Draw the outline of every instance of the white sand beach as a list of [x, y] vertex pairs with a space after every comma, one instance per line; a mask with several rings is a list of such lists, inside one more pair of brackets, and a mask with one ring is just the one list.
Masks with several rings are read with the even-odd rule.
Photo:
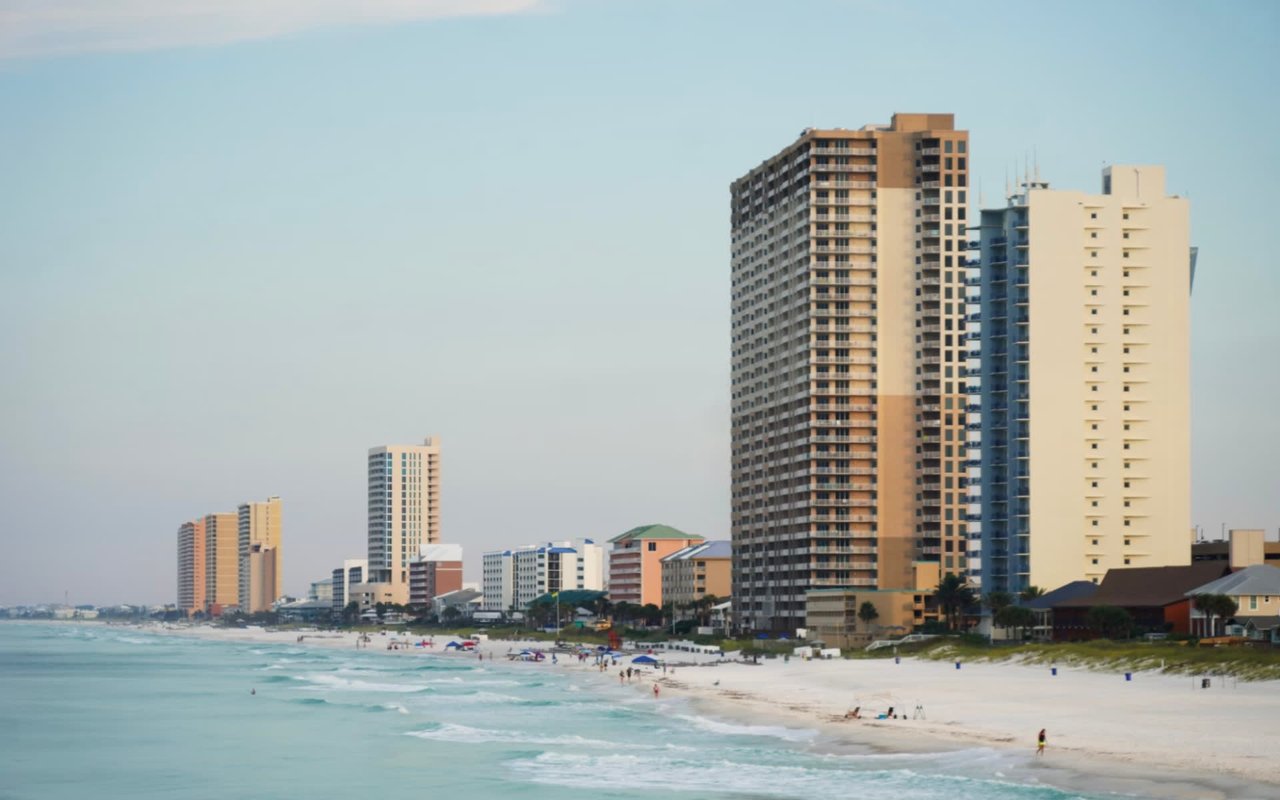
[[[1055, 677], [1048, 667], [1000, 663], [955, 663], [913, 659], [839, 660], [768, 659], [757, 665], [658, 651], [669, 668], [647, 671], [627, 688], [648, 692], [657, 681], [663, 698], [686, 698], [705, 712], [735, 720], [819, 730], [823, 741], [834, 746], [861, 746], [889, 752], [909, 752], [982, 746], [1023, 750], [1032, 758], [1038, 730], [1047, 729], [1046, 764], [1112, 778], [1109, 791], [1125, 791], [1137, 775], [1181, 776], [1189, 782], [1183, 790], [1167, 789], [1169, 797], [1280, 797], [1280, 681], [1249, 682], [1213, 679], [1210, 689], [1201, 688], [1200, 678], [1143, 672], [1126, 681], [1123, 674], [1060, 666]], [[297, 644], [298, 632], [189, 626], [163, 629], [168, 633], [213, 639]], [[602, 673], [591, 663], [561, 656], [557, 661], [523, 665], [527, 669], [576, 671], [617, 687], [617, 668]], [[391, 636], [374, 636], [367, 649], [405, 658], [425, 652], [440, 654], [450, 637], [434, 636], [434, 647], [387, 651]], [[356, 633], [305, 633], [302, 645], [355, 649]], [[481, 644], [483, 656], [504, 662], [509, 649], [546, 648], [548, 643], [495, 640]], [[898, 719], [874, 719], [892, 707]], [[846, 719], [847, 712], [859, 706], [862, 719]], [[457, 653], [457, 658], [478, 658], [477, 653]], [[630, 666], [630, 656], [619, 660], [619, 667]]]

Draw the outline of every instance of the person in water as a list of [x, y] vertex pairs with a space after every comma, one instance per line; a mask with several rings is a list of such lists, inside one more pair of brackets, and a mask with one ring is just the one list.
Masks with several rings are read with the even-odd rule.
[[1036, 752], [1037, 756], [1042, 756], [1044, 753], [1046, 742], [1046, 729], [1041, 729], [1038, 735], [1037, 751]]

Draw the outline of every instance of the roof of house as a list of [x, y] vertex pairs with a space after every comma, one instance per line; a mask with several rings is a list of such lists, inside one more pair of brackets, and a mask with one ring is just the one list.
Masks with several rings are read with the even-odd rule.
[[670, 561], [698, 559], [730, 558], [732, 554], [732, 546], [730, 540], [711, 540], [688, 546], [662, 558], [661, 561], [665, 563]]
[[1230, 569], [1224, 562], [1205, 561], [1183, 566], [1112, 569], [1106, 573], [1095, 594], [1055, 603], [1055, 608], [1108, 606], [1129, 607], [1161, 607], [1186, 600], [1189, 591], [1221, 576]]
[[562, 590], [554, 594], [546, 593], [537, 597], [530, 601], [530, 605], [547, 605], [554, 604], [557, 600], [561, 604], [567, 604], [577, 606], [582, 606], [595, 602], [608, 594], [604, 591], [572, 589], [574, 590]]
[[634, 540], [663, 539], [682, 539], [702, 541], [704, 537], [694, 534], [687, 533], [673, 527], [662, 524], [651, 524], [634, 528], [609, 540], [612, 543]]
[[1044, 610], [1051, 609], [1054, 605], [1071, 600], [1084, 599], [1090, 597], [1097, 592], [1099, 586], [1091, 581], [1079, 580], [1064, 585], [1028, 602], [1022, 603], [1025, 607], [1035, 610]]
[[1269, 630], [1275, 628], [1280, 627], [1280, 615], [1253, 615], [1236, 613], [1231, 619], [1238, 624], [1243, 625], [1252, 624], [1255, 629], [1260, 630]]
[[1187, 592], [1188, 596], [1194, 594], [1222, 594], [1234, 596], [1247, 595], [1280, 595], [1280, 568], [1266, 564], [1251, 566], [1221, 577]]

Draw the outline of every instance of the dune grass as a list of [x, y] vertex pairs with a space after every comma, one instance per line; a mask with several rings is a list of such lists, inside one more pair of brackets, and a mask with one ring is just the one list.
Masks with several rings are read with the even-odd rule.
[[983, 661], [1068, 666], [1103, 671], [1128, 672], [1153, 671], [1178, 675], [1224, 675], [1247, 681], [1262, 680], [1280, 680], [1280, 650], [1240, 646], [1222, 647], [1199, 647], [1192, 643], [1115, 641], [1102, 640], [1072, 643], [1010, 645], [992, 645], [954, 638], [949, 638], [898, 649], [900, 654], [936, 660]]

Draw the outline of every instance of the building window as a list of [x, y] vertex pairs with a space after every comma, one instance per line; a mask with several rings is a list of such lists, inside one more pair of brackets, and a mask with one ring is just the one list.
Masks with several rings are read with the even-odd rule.
[[656, 546], [656, 542], [648, 542], [648, 551], [655, 552], [657, 548]]

